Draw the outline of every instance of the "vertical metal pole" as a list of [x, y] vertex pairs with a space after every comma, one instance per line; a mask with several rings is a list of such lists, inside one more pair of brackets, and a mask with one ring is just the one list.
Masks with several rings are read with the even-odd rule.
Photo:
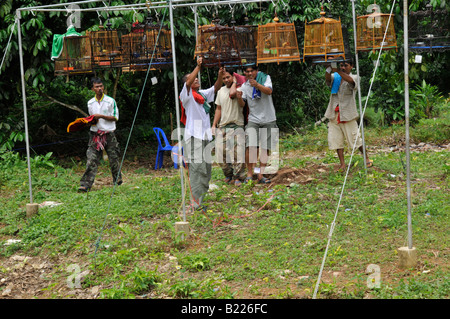
[[357, 48], [357, 38], [356, 21], [354, 0], [350, 0], [352, 1], [353, 21], [354, 36], [355, 52], [355, 60], [357, 72], [358, 80], [358, 95], [359, 101], [360, 117], [360, 124], [362, 139], [364, 163], [364, 168], [367, 175], [366, 151], [365, 143], [364, 126], [364, 121], [363, 123], [364, 116], [362, 108], [361, 93], [361, 89], [360, 85], [361, 81], [360, 79], [359, 64], [359, 60]]
[[33, 203], [32, 185], [31, 178], [30, 154], [29, 146], [28, 129], [27, 111], [26, 100], [25, 80], [24, 76], [23, 55], [22, 48], [21, 25], [20, 21], [21, 17], [21, 13], [18, 9], [16, 12], [16, 19], [18, 31], [18, 39], [19, 53], [20, 67], [21, 77], [22, 93], [23, 105], [24, 115], [25, 133], [26, 149], [27, 157], [28, 173], [29, 185], [30, 203]]
[[411, 250], [413, 246], [412, 241], [412, 234], [411, 211], [411, 198], [410, 175], [410, 146], [409, 123], [409, 61], [408, 63], [409, 56], [408, 47], [409, 43], [408, 36], [408, 0], [403, 0], [404, 22], [404, 69], [405, 91], [405, 145], [406, 159], [407, 181], [407, 198], [408, 220], [407, 218], [408, 226], [408, 248]]
[[[197, 47], [198, 35], [198, 19], [197, 6], [194, 7], [194, 8], [195, 32], [195, 37], [196, 39], [195, 44]], [[201, 87], [201, 71], [199, 71], [198, 76], [198, 80]]]
[[[178, 142], [178, 158], [180, 158], [182, 153], [182, 144], [180, 128], [180, 108], [179, 101], [178, 82], [177, 78], [176, 55], [176, 51], [174, 34], [173, 13], [172, 0], [168, 0], [169, 2], [169, 10], [171, 30], [171, 37], [172, 53], [173, 63], [174, 85], [175, 98], [176, 112], [177, 132]], [[186, 222], [185, 200], [184, 181], [184, 168], [181, 160], [181, 165], [179, 165], [180, 169], [181, 188], [182, 196], [182, 201], [183, 221]]]

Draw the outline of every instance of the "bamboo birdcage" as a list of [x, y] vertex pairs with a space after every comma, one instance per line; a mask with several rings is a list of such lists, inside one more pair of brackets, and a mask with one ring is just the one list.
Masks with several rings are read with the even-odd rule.
[[64, 38], [63, 43], [63, 47], [60, 55], [55, 61], [55, 76], [63, 75], [82, 74], [87, 74], [92, 73], [91, 56], [91, 51], [90, 38], [87, 36], [70, 36]]
[[206, 67], [220, 67], [224, 66], [235, 67], [241, 65], [241, 60], [236, 39], [236, 34], [233, 27], [219, 25], [219, 24], [202, 25], [198, 27], [198, 34], [195, 52], [195, 57], [202, 57], [203, 61], [202, 65]]
[[240, 57], [242, 66], [254, 64], [257, 62], [257, 52], [256, 48], [257, 44], [258, 30], [257, 26], [251, 25], [242, 25], [240, 26], [235, 26], [234, 28], [236, 36], [237, 49]]
[[312, 59], [312, 63], [321, 63], [326, 62], [331, 59], [335, 61], [345, 60], [345, 50], [342, 31], [341, 21], [326, 17], [322, 6], [322, 10], [320, 13], [321, 17], [310, 22], [305, 21], [305, 32], [304, 43], [303, 62], [305, 58]]
[[172, 57], [171, 34], [167, 28], [151, 24], [151, 19], [149, 19], [146, 24], [133, 23], [132, 32], [121, 37], [122, 43], [124, 61], [127, 65], [123, 67], [123, 71], [146, 71], [151, 63], [151, 69], [160, 69], [168, 67], [173, 64]]
[[296, 32], [294, 23], [281, 23], [275, 14], [274, 22], [263, 25], [258, 25], [257, 58], [257, 63], [275, 63], [294, 61], [300, 62], [300, 55], [298, 45]]
[[[393, 14], [385, 14], [374, 12], [371, 14], [357, 17], [357, 44], [356, 51], [374, 51], [382, 47], [384, 50], [397, 49], [397, 44], [394, 26]], [[389, 20], [389, 26], [387, 25]]]
[[409, 49], [414, 52], [422, 52], [445, 51], [450, 50], [450, 32], [449, 13], [447, 9], [433, 9], [432, 5], [428, 4], [424, 10], [414, 11], [409, 11], [409, 26], [408, 30], [409, 34]]
[[122, 67], [123, 63], [122, 50], [119, 37], [117, 30], [112, 30], [109, 23], [105, 29], [101, 24], [99, 31], [93, 31], [87, 32], [91, 40], [92, 56], [92, 64], [93, 68], [113, 68]]

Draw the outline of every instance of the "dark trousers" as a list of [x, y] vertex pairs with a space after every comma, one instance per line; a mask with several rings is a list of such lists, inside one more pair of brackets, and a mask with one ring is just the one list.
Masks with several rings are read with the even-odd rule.
[[[87, 156], [86, 170], [82, 177], [80, 182], [80, 186], [91, 188], [93, 184], [98, 170], [98, 166], [102, 157], [103, 152], [101, 149], [97, 150], [96, 148], [96, 144], [93, 140], [95, 133], [91, 131], [89, 133], [90, 135], [88, 147], [86, 154]], [[120, 153], [119, 144], [115, 135], [113, 131], [106, 134], [106, 142], [104, 147], [108, 156], [111, 171], [113, 179], [113, 183], [117, 182], [120, 185], [122, 181], [121, 173], [119, 172], [120, 164]]]

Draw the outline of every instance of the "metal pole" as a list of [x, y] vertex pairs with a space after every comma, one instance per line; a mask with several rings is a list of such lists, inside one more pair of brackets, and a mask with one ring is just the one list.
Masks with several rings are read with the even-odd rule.
[[408, 225], [408, 248], [412, 249], [413, 246], [412, 241], [412, 234], [411, 211], [411, 198], [410, 175], [410, 146], [409, 123], [409, 67], [408, 56], [409, 58], [408, 49], [409, 42], [408, 37], [408, 0], [403, 0], [404, 20], [404, 69], [405, 91], [405, 144], [406, 160], [407, 182], [407, 201], [408, 217], [407, 221]]
[[29, 185], [30, 203], [33, 203], [32, 185], [31, 178], [30, 154], [29, 148], [28, 127], [27, 112], [26, 99], [25, 80], [24, 76], [23, 55], [22, 48], [21, 25], [20, 20], [21, 16], [20, 11], [16, 11], [16, 18], [18, 30], [18, 39], [19, 53], [20, 67], [21, 77], [22, 91], [23, 105], [24, 113], [25, 133], [26, 149], [27, 157], [28, 173]]
[[[195, 46], [197, 46], [198, 36], [198, 18], [197, 7], [194, 7], [195, 29], [195, 36], [196, 40], [195, 42]], [[198, 76], [198, 78], [200, 86], [201, 86], [201, 71], [199, 71]]]
[[[178, 82], [177, 78], [176, 55], [176, 51], [174, 34], [173, 13], [172, 0], [168, 0], [169, 2], [169, 10], [171, 30], [171, 37], [172, 53], [173, 63], [174, 85], [175, 98], [176, 112], [177, 132], [178, 142], [178, 154], [177, 158], [180, 158], [182, 154], [182, 144], [180, 128], [180, 108], [179, 101]], [[184, 167], [181, 161], [180, 170], [181, 187], [182, 197], [182, 201], [183, 221], [186, 222], [185, 200], [184, 181]]]
[[364, 116], [362, 108], [361, 94], [360, 79], [359, 60], [357, 48], [357, 40], [356, 19], [354, 0], [351, 0], [352, 4], [353, 18], [354, 40], [355, 48], [355, 59], [358, 81], [358, 97], [359, 101], [360, 117], [360, 125], [362, 138], [363, 152], [364, 162], [364, 166], [366, 174], [367, 174], [366, 152], [365, 142], [364, 127], [364, 121], [363, 123]]

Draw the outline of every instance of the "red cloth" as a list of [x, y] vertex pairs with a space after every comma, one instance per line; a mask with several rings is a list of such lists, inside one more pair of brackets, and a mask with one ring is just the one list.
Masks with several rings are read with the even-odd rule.
[[[194, 90], [191, 90], [192, 93], [195, 101], [200, 104], [203, 105], [205, 102], [205, 100], [201, 94]], [[182, 104], [181, 100], [180, 99], [181, 115], [180, 122], [185, 125], [186, 125], [186, 117], [185, 110]]]
[[236, 79], [237, 83], [236, 83], [237, 85], [235, 86], [239, 87], [246, 82], [246, 77], [237, 73], [234, 72], [233, 75]]
[[346, 121], [340, 121], [340, 117], [339, 106], [338, 104], [335, 109], [335, 112], [338, 112], [337, 122], [338, 124], [342, 123], [346, 123]]
[[73, 132], [82, 130], [84, 127], [94, 125], [98, 122], [94, 119], [94, 115], [91, 115], [91, 116], [83, 118], [78, 118], [74, 121], [69, 124], [67, 128], [67, 132]]
[[[239, 74], [234, 72], [233, 75], [236, 79], [236, 87], [238, 88], [242, 86], [247, 80], [245, 76]], [[247, 125], [248, 121], [249, 111], [249, 109], [247, 102], [243, 108], [244, 120], [244, 125]]]
[[103, 150], [106, 144], [106, 136], [107, 132], [99, 130], [94, 134], [93, 140], [96, 145], [96, 151]]

